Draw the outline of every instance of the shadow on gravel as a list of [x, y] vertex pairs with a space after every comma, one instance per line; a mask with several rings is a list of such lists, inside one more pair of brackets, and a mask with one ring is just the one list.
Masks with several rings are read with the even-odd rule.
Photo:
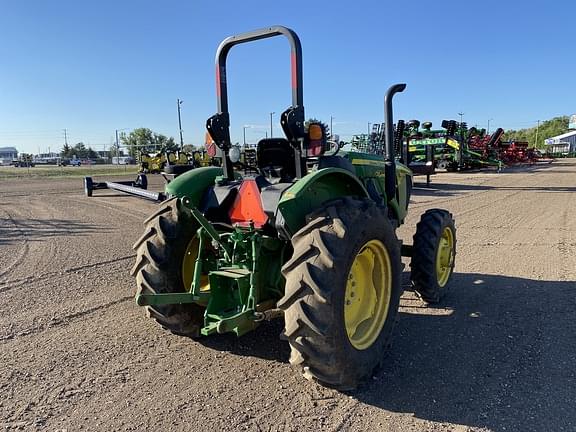
[[224, 351], [237, 355], [255, 357], [284, 363], [288, 363], [290, 351], [288, 343], [280, 339], [279, 335], [282, 333], [284, 325], [283, 320], [274, 320], [269, 322], [264, 322], [256, 329], [239, 338], [232, 334], [226, 334], [218, 335], [198, 340], [198, 342], [207, 347], [215, 350]]
[[412, 196], [433, 196], [437, 197], [458, 195], [463, 192], [486, 191], [520, 191], [547, 192], [557, 192], [561, 193], [570, 192], [576, 192], [576, 186], [572, 187], [554, 186], [550, 187], [546, 186], [530, 186], [526, 187], [516, 186], [499, 186], [479, 185], [461, 184], [439, 183], [434, 183], [429, 187], [419, 187], [415, 185], [412, 191]]
[[6, 245], [24, 240], [29, 241], [41, 241], [55, 237], [80, 236], [89, 235], [93, 233], [105, 233], [111, 231], [110, 227], [106, 227], [83, 222], [75, 220], [59, 219], [0, 219], [0, 245]]
[[573, 404], [576, 397], [576, 322], [573, 315], [576, 308], [576, 281], [541, 281], [510, 277], [475, 274], [455, 274], [451, 283], [453, 290], [446, 298], [441, 308], [407, 308], [408, 313], [401, 314], [391, 350], [381, 370], [367, 386], [353, 393], [361, 402], [395, 412], [410, 413], [421, 419], [486, 428], [496, 431], [576, 430], [576, 411]]

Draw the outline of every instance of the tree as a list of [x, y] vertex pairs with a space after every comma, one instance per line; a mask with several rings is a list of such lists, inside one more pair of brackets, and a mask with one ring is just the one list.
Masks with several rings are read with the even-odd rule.
[[61, 154], [61, 157], [66, 158], [70, 158], [71, 156], [71, 147], [66, 143], [63, 147], [60, 154]]
[[502, 140], [505, 141], [527, 141], [530, 147], [542, 148], [545, 147], [545, 139], [562, 134], [568, 131], [568, 126], [569, 120], [568, 116], [562, 116], [541, 122], [539, 127], [535, 127], [517, 130], [509, 130], [504, 133]]
[[91, 147], [88, 147], [86, 154], [86, 157], [89, 159], [98, 159], [99, 156], [98, 155]]
[[161, 134], [159, 134], [147, 128], [136, 128], [129, 135], [123, 134], [121, 136], [121, 141], [124, 146], [128, 147], [130, 156], [135, 157], [139, 150], [146, 152], [171, 151], [175, 151], [179, 148], [175, 143], [173, 137], [167, 137]]
[[192, 153], [197, 150], [200, 150], [200, 148], [198, 148], [195, 146], [191, 144], [185, 144], [182, 150], [187, 153]]
[[79, 142], [72, 148], [71, 152], [73, 156], [76, 156], [76, 158], [86, 158], [87, 156], [87, 149], [83, 142]]

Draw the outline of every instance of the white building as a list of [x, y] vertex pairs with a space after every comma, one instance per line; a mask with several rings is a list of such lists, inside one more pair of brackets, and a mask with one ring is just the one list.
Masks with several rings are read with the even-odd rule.
[[546, 139], [545, 143], [548, 148], [548, 153], [576, 153], [576, 130], [574, 131], [568, 132], [557, 136]]
[[12, 147], [0, 147], [0, 165], [10, 165], [12, 161], [12, 160], [17, 159], [18, 155], [18, 152], [16, 148]]

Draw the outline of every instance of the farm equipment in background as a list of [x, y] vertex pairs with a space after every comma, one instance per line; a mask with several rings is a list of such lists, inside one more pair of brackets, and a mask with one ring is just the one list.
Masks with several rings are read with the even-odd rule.
[[[394, 127], [394, 147], [397, 158], [401, 163], [409, 167], [414, 175], [425, 175], [427, 185], [430, 185], [430, 176], [435, 174], [434, 152], [432, 147], [427, 144], [422, 146], [423, 151], [420, 153], [416, 147], [410, 148], [410, 135], [403, 120], [399, 120]], [[377, 149], [383, 149], [385, 141], [385, 123], [373, 123], [370, 135], [362, 134], [353, 136], [351, 143], [352, 149], [359, 152], [373, 152]]]
[[18, 158], [12, 160], [11, 165], [15, 167], [34, 167], [35, 165], [33, 158], [33, 155], [24, 153], [21, 153]]
[[164, 171], [165, 167], [171, 165], [188, 165], [193, 157], [185, 152], [179, 151], [171, 151], [166, 148], [162, 148], [161, 150], [155, 153], [149, 153], [143, 150], [139, 150], [137, 161], [139, 165], [139, 172], [143, 173], [158, 174]]
[[525, 163], [534, 163], [537, 158], [534, 149], [529, 148], [529, 143], [520, 141], [510, 141], [508, 142], [500, 142], [499, 147], [500, 157], [506, 165], [511, 165]]
[[166, 199], [166, 195], [162, 192], [147, 191], [148, 182], [145, 174], [138, 174], [138, 175], [135, 181], [123, 181], [109, 182], [111, 181], [96, 182], [90, 177], [84, 177], [84, 189], [86, 197], [91, 197], [94, 190], [110, 189], [125, 193], [155, 202], [161, 202]]
[[[395, 148], [401, 156], [400, 161], [410, 167], [413, 172], [426, 175], [428, 186], [430, 183], [430, 176], [436, 172], [435, 147], [441, 142], [430, 133], [430, 128], [424, 129], [426, 134], [418, 132], [419, 122], [411, 119], [407, 124], [404, 120], [399, 120], [396, 125], [395, 144]], [[428, 122], [424, 125], [428, 126]]]
[[[411, 256], [411, 279], [414, 289], [426, 302], [438, 302], [447, 291], [455, 260], [456, 234], [452, 215], [445, 210], [433, 209], [425, 212], [417, 226], [413, 245], [403, 245], [395, 231], [406, 219], [412, 184], [412, 171], [395, 159], [392, 101], [394, 95], [405, 90], [405, 83], [392, 86], [385, 95], [385, 138], [363, 150], [345, 151], [339, 146], [333, 149], [328, 140], [326, 126], [315, 120], [305, 120], [303, 101], [301, 45], [297, 35], [286, 27], [277, 26], [229, 37], [221, 43], [216, 54], [218, 112], [207, 120], [207, 130], [222, 153], [222, 167], [201, 167], [181, 175], [166, 185], [166, 194], [172, 196], [146, 220], [144, 233], [134, 246], [137, 256], [132, 272], [136, 279], [136, 303], [147, 308], [147, 314], [171, 333], [195, 338], [229, 332], [240, 336], [258, 327], [263, 321], [284, 317], [284, 335], [291, 348], [290, 363], [302, 371], [305, 377], [338, 389], [352, 389], [381, 363], [397, 317], [402, 286], [402, 256]], [[285, 138], [262, 139], [257, 146], [257, 175], [244, 175], [233, 169], [226, 75], [226, 59], [231, 48], [236, 45], [277, 36], [286, 36], [291, 46], [292, 105], [280, 115]]]
[[484, 131], [479, 131], [474, 128], [468, 129], [467, 124], [458, 122], [454, 120], [443, 120], [441, 129], [433, 130], [431, 122], [423, 122], [421, 128], [419, 120], [412, 120], [407, 123], [408, 154], [414, 159], [424, 159], [427, 151], [434, 154], [435, 168], [455, 171], [492, 166], [501, 166], [496, 156], [495, 147], [503, 132], [501, 128], [493, 134], [487, 137]]

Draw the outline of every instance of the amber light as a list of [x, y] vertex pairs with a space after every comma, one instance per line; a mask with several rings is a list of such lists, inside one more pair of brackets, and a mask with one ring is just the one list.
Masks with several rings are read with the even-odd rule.
[[259, 190], [255, 180], [253, 179], [245, 179], [240, 187], [233, 206], [229, 214], [231, 222], [243, 226], [247, 226], [252, 222], [256, 228], [260, 228], [268, 222], [268, 217], [263, 209]]

